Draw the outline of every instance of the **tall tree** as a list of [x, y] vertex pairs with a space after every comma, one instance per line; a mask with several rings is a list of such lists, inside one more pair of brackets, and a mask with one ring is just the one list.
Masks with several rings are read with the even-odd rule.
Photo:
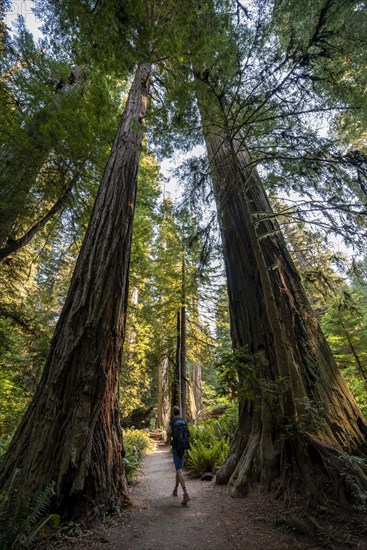
[[34, 398], [15, 435], [4, 459], [0, 482], [3, 489], [18, 469], [13, 505], [17, 512], [26, 501], [31, 501], [53, 480], [56, 485], [56, 508], [64, 515], [77, 515], [94, 505], [107, 510], [115, 509], [128, 500], [123, 461], [123, 448], [118, 409], [120, 358], [126, 312], [130, 250], [138, 167], [142, 137], [141, 125], [144, 119], [147, 105], [150, 71], [150, 65], [146, 62], [138, 67], [119, 126], [94, 207], [89, 225], [71, 282], [68, 295], [55, 331], [49, 356]]
[[[277, 480], [282, 490], [293, 485], [316, 497], [329, 492], [329, 477], [336, 475], [344, 481], [342, 494], [331, 491], [333, 498], [349, 498], [362, 503], [367, 485], [367, 470], [347, 466], [343, 453], [366, 456], [367, 423], [343, 380], [302, 288], [299, 276], [291, 259], [245, 140], [246, 126], [235, 119], [237, 100], [230, 96], [229, 74], [219, 62], [212, 72], [205, 67], [195, 71], [198, 82], [198, 98], [222, 235], [228, 287], [233, 347], [242, 355], [238, 363], [242, 393], [240, 401], [240, 426], [228, 459], [217, 475], [217, 482], [230, 484], [235, 495], [246, 494], [251, 480], [259, 480], [270, 487]], [[275, 89], [266, 91], [258, 106], [251, 105], [249, 121], [256, 110], [269, 109], [270, 98], [281, 91], [284, 82], [280, 82]], [[327, 465], [331, 459], [336, 470], [331, 471]], [[344, 469], [349, 470], [350, 477], [342, 478]], [[320, 492], [320, 482], [325, 479]], [[233, 66], [239, 61], [233, 58]]]
[[[254, 1], [248, 11], [239, 3], [232, 19], [223, 3], [200, 3], [200, 16], [193, 24], [187, 64], [179, 68], [191, 77], [185, 91], [179, 83], [176, 88], [180, 94], [173, 119], [192, 122], [193, 111], [184, 106], [195, 78], [197, 96], [221, 228], [228, 284], [232, 340], [242, 389], [240, 404], [240, 427], [228, 460], [217, 476], [219, 482], [230, 482], [236, 495], [247, 492], [251, 479], [260, 480], [269, 487], [278, 482], [283, 491], [291, 484], [314, 496], [328, 495], [330, 477], [343, 478], [343, 490], [331, 496], [363, 502], [367, 481], [367, 469], [352, 466], [343, 453], [365, 457], [367, 425], [340, 373], [306, 297], [257, 171], [259, 165], [270, 189], [294, 190], [310, 198], [309, 207], [325, 205], [325, 226], [355, 241], [355, 230], [365, 234], [365, 225], [357, 222], [365, 207], [355, 185], [359, 168], [345, 156], [333, 139], [320, 137], [309, 116], [311, 112], [322, 114], [334, 109], [322, 96], [315, 94], [303, 68], [309, 55], [325, 38], [319, 31], [324, 30], [323, 7], [318, 3], [313, 38], [299, 56], [293, 57], [278, 45], [271, 26], [273, 2]], [[336, 467], [332, 470], [327, 467], [330, 460]], [[350, 475], [342, 477], [345, 468]], [[317, 484], [323, 481], [322, 492]]]

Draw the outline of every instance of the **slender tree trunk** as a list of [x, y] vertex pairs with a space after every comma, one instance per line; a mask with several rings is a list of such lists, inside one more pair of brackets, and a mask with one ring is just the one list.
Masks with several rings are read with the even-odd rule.
[[186, 294], [185, 267], [185, 261], [183, 257], [182, 264], [182, 290], [181, 313], [181, 324], [180, 353], [180, 378], [181, 382], [180, 386], [181, 394], [181, 416], [186, 420], [187, 412], [187, 384], [186, 380], [187, 376], [186, 361]]
[[196, 413], [197, 415], [202, 409], [202, 371], [201, 364], [194, 360], [192, 369], [193, 373], [193, 391], [195, 403]]
[[176, 349], [174, 369], [173, 378], [172, 401], [172, 407], [176, 405], [181, 408], [181, 368], [180, 364], [181, 358], [181, 322], [180, 311], [177, 312], [176, 339]]
[[33, 238], [58, 212], [62, 211], [70, 196], [72, 190], [76, 182], [77, 177], [75, 177], [63, 193], [45, 215], [28, 230], [26, 232], [23, 236], [13, 241], [7, 246], [3, 248], [0, 248], [0, 262], [4, 261], [8, 256], [17, 252], [29, 243]]
[[170, 402], [168, 398], [169, 394], [168, 373], [168, 357], [164, 357], [159, 365], [158, 380], [158, 399], [157, 416], [157, 420], [156, 424], [158, 428], [166, 425], [170, 417]]
[[[362, 502], [367, 486], [367, 469], [351, 466], [343, 457], [343, 453], [366, 456], [367, 425], [335, 363], [334, 359], [308, 302], [259, 178], [242, 142], [241, 136], [230, 131], [224, 115], [217, 104], [218, 119], [213, 120], [213, 99], [208, 97], [201, 86], [199, 99], [223, 242], [228, 287], [233, 348], [244, 351], [248, 358], [239, 372], [241, 387], [239, 429], [227, 461], [218, 473], [217, 482], [230, 484], [234, 495], [246, 494], [250, 481], [259, 480], [268, 487], [277, 485], [283, 491], [290, 485], [321, 499], [327, 494], [339, 499], [350, 498]], [[249, 368], [253, 370], [255, 383], [246, 374]]]
[[[202, 367], [199, 361], [192, 359], [192, 390], [194, 402], [193, 412], [194, 410], [196, 414], [193, 414], [193, 419], [197, 418], [198, 415], [201, 411], [203, 406], [202, 399]], [[196, 297], [192, 304], [192, 314], [194, 319], [199, 319], [199, 312], [198, 301]]]
[[4, 489], [16, 470], [19, 469], [13, 503], [16, 511], [20, 510], [28, 500], [32, 502], [52, 480], [56, 483], [55, 507], [63, 516], [76, 517], [96, 508], [107, 511], [115, 510], [128, 501], [123, 459], [124, 454], [118, 407], [120, 361], [126, 315], [131, 238], [142, 135], [142, 125], [147, 108], [150, 65], [144, 63], [138, 67], [118, 129], [97, 197], [66, 300], [52, 340], [50, 353], [34, 398], [15, 435], [4, 459], [0, 481], [0, 490]]

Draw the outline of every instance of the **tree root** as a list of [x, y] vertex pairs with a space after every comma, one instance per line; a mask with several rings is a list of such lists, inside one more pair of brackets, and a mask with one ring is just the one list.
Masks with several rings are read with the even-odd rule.
[[216, 483], [229, 485], [231, 496], [238, 497], [246, 496], [252, 483], [260, 482], [266, 490], [272, 490], [285, 500], [293, 501], [293, 496], [303, 494], [305, 507], [327, 506], [331, 503], [344, 506], [365, 507], [367, 503], [367, 464], [365, 460], [359, 457], [350, 455], [337, 448], [325, 443], [310, 435], [301, 441], [286, 441], [278, 442], [278, 448], [274, 446], [266, 449], [262, 448], [260, 436], [251, 435], [248, 439], [245, 447], [242, 453], [234, 447], [222, 468], [217, 472]]

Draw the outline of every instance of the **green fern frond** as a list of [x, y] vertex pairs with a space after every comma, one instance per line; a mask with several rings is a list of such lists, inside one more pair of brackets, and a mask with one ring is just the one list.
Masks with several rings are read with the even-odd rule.
[[45, 514], [50, 505], [52, 498], [55, 494], [54, 488], [55, 486], [55, 482], [51, 482], [39, 495], [36, 500], [33, 506], [27, 519], [27, 523], [28, 523], [30, 527], [36, 524]]
[[[52, 482], [40, 493], [35, 502], [26, 515], [18, 520], [10, 521], [0, 537], [0, 546], [2, 550], [29, 550], [34, 544], [45, 525], [52, 520], [56, 529], [59, 524], [55, 521], [56, 515], [45, 515], [55, 493], [54, 490], [55, 483]], [[4, 519], [8, 513], [10, 503], [9, 494], [11, 494], [11, 488], [14, 482], [15, 475], [7, 494], [0, 494], [0, 514]]]

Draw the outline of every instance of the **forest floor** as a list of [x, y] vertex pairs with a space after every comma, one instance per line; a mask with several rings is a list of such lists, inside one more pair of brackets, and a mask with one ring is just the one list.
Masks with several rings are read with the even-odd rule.
[[[321, 523], [322, 536], [315, 537], [310, 523], [305, 524], [300, 510], [293, 510], [292, 519], [285, 515], [280, 503], [269, 494], [255, 489], [245, 499], [232, 499], [225, 486], [218, 486], [212, 481], [203, 481], [186, 477], [188, 491], [191, 499], [186, 506], [181, 505], [182, 495], [180, 490], [178, 497], [172, 496], [175, 474], [170, 447], [161, 445], [155, 451], [146, 456], [136, 484], [131, 488], [131, 498], [133, 506], [119, 517], [102, 524], [97, 524], [80, 532], [78, 538], [70, 533], [42, 548], [67, 550], [72, 547], [76, 550], [172, 550], [180, 549], [221, 550], [293, 550], [350, 549], [367, 550], [367, 537], [360, 536], [351, 529], [340, 526], [340, 531]], [[315, 525], [321, 524], [319, 517]]]

